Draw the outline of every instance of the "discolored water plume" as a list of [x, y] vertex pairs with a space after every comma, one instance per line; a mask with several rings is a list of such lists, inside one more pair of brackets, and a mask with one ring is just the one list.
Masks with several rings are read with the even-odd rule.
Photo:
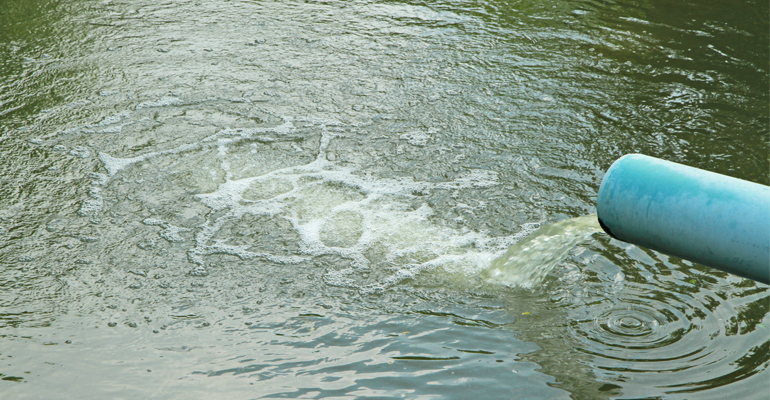
[[509, 248], [503, 256], [492, 262], [490, 266], [480, 273], [481, 277], [492, 283], [529, 288], [539, 285], [546, 276], [567, 256], [570, 251], [593, 234], [602, 231], [595, 214], [573, 218], [539, 228]]

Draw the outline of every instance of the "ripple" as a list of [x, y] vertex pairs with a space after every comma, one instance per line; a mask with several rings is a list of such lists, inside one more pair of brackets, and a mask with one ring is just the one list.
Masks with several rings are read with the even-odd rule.
[[[687, 305], [683, 303], [673, 304], [647, 299], [647, 304], [640, 304], [639, 298], [619, 298], [608, 308], [603, 302], [592, 308], [586, 310], [590, 318], [572, 321], [571, 326], [574, 335], [580, 342], [579, 350], [594, 355], [613, 360], [640, 362], [668, 361], [690, 357], [699, 352], [702, 347], [689, 335], [708, 336], [703, 328], [706, 324], [699, 320], [688, 320]], [[709, 315], [706, 319], [715, 322], [714, 315]]]
[[[593, 369], [599, 380], [618, 383], [626, 396], [654, 396], [676, 393], [708, 391], [750, 377], [770, 367], [770, 355], [766, 350], [768, 343], [767, 288], [737, 277], [711, 283], [707, 275], [694, 268], [687, 268], [664, 261], [637, 262], [643, 258], [638, 248], [629, 247], [625, 252], [637, 261], [629, 263], [632, 270], [608, 270], [608, 259], [594, 253], [581, 278], [556, 289], [555, 301], [568, 312], [567, 334], [575, 350], [588, 356]], [[700, 273], [702, 281], [697, 285], [698, 279], [692, 277]], [[566, 278], [553, 285], [564, 285]], [[657, 257], [655, 253], [649, 252], [647, 256]], [[741, 321], [754, 320], [752, 325]]]

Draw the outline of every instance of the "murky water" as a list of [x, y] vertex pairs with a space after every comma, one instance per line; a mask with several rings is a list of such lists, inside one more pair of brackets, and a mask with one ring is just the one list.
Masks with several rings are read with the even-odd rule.
[[3, 1], [0, 5], [0, 350], [0, 398], [211, 398], [221, 393], [229, 398], [577, 398], [765, 398], [770, 388], [770, 303], [767, 286], [613, 240], [597, 230], [591, 216], [603, 171], [623, 153], [643, 153], [768, 185], [768, 5], [764, 2], [733, 3], [456, 1], [431, 2], [85, 1]]
[[516, 287], [531, 288], [542, 283], [543, 279], [560, 263], [564, 261], [570, 251], [594, 234], [602, 231], [596, 213], [586, 216], [578, 217], [545, 226], [533, 232], [528, 236], [510, 247], [502, 256], [492, 262], [490, 266], [480, 272], [480, 276], [492, 283]]

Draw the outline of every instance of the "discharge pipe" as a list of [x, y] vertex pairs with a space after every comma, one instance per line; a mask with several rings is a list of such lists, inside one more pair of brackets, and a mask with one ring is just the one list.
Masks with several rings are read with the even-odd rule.
[[597, 211], [599, 223], [606, 233], [619, 240], [692, 261], [766, 284], [770, 284], [770, 187], [747, 181], [639, 154], [630, 154], [622, 157], [614, 162], [603, 178], [597, 198]]

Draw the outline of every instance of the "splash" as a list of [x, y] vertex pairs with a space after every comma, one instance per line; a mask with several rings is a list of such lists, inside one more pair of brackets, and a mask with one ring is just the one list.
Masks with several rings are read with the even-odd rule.
[[481, 272], [481, 277], [490, 282], [526, 288], [531, 288], [541, 282], [546, 275], [561, 261], [565, 258], [570, 250], [593, 234], [601, 230], [596, 214], [591, 214], [566, 220], [540, 228], [532, 233], [523, 240], [511, 246], [503, 256], [493, 261], [490, 267]]

